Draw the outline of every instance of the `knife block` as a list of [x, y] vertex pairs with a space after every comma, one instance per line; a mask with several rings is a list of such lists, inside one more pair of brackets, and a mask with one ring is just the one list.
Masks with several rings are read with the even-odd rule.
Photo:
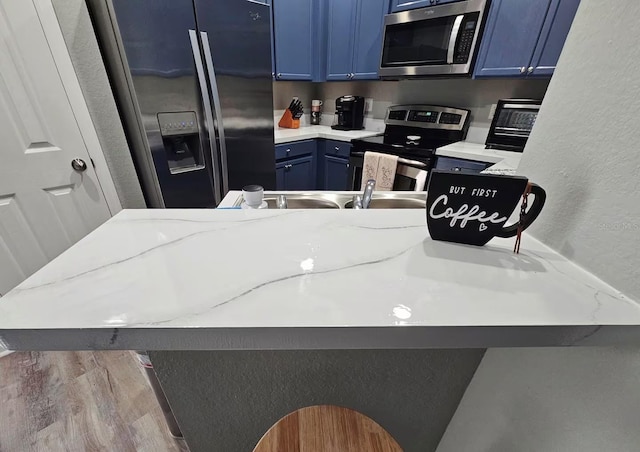
[[278, 126], [282, 128], [287, 128], [296, 129], [300, 127], [300, 119], [294, 119], [292, 114], [290, 110], [286, 109], [282, 117], [278, 123]]

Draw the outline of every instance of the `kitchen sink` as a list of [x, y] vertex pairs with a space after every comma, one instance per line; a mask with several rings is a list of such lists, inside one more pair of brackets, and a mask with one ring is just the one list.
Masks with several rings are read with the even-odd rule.
[[[368, 208], [377, 209], [424, 209], [426, 204], [425, 199], [406, 198], [394, 197], [388, 197], [378, 198], [374, 195]], [[353, 201], [350, 201], [345, 204], [345, 208], [349, 209], [353, 208]]]
[[[288, 210], [289, 209], [339, 209], [340, 205], [330, 200], [319, 197], [314, 197], [308, 196], [298, 197], [294, 195], [286, 196]], [[277, 198], [265, 197], [269, 209], [273, 209], [277, 208], [276, 199]]]
[[[283, 195], [286, 197], [288, 209], [353, 209], [353, 195], [362, 195], [362, 192], [328, 192], [319, 191], [315, 192], [266, 192], [264, 198], [268, 205], [268, 209], [277, 209], [277, 200], [278, 196]], [[369, 208], [376, 209], [424, 209], [426, 204], [426, 194], [423, 192], [374, 192]], [[242, 202], [241, 195], [233, 205], [240, 206]]]

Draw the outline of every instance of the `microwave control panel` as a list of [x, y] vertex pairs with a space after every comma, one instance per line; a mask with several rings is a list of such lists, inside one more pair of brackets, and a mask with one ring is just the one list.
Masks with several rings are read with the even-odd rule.
[[456, 50], [454, 58], [454, 64], [464, 64], [468, 62], [470, 55], [473, 42], [475, 37], [479, 22], [479, 12], [465, 14], [458, 35], [458, 37], [456, 44]]

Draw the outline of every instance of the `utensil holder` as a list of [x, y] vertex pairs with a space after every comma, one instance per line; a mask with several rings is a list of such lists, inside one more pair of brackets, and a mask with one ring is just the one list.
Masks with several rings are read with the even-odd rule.
[[278, 124], [279, 127], [283, 128], [287, 128], [296, 129], [300, 127], [300, 119], [294, 119], [292, 114], [290, 110], [286, 109], [283, 115]]

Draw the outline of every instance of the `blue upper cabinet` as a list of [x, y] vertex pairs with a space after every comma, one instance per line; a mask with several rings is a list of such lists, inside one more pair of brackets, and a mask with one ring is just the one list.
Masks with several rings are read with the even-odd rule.
[[475, 69], [475, 77], [516, 76], [525, 75], [528, 68], [550, 5], [551, 0], [496, 0], [492, 2]]
[[328, 0], [327, 5], [328, 10], [327, 17], [327, 57], [326, 80], [330, 81], [335, 80], [349, 80], [353, 67], [354, 43], [354, 25], [356, 18], [357, 0]]
[[275, 0], [272, 7], [273, 11], [275, 67], [276, 80], [313, 80], [315, 55], [314, 34], [316, 20], [312, 0]]
[[440, 4], [450, 3], [456, 1], [461, 1], [459, 0], [392, 0], [391, 5], [391, 12], [397, 12], [420, 8], [424, 7], [433, 6]]
[[524, 1], [504, 0], [493, 0], [478, 56], [474, 73], [474, 78], [497, 77], [547, 76], [552, 75], [579, 4], [579, 0], [528, 0]]
[[389, 0], [327, 0], [327, 47], [326, 80], [378, 79], [377, 69], [379, 65], [382, 42], [382, 32], [384, 17], [389, 7]]
[[539, 39], [530, 67], [533, 68], [532, 75], [539, 76], [548, 76], [552, 75], [560, 55], [580, 2], [580, 0], [553, 0]]
[[377, 72], [380, 64], [383, 32], [384, 17], [389, 7], [389, 0], [359, 0], [357, 7], [354, 51], [353, 62], [352, 78], [361, 80], [368, 79], [379, 79]]

